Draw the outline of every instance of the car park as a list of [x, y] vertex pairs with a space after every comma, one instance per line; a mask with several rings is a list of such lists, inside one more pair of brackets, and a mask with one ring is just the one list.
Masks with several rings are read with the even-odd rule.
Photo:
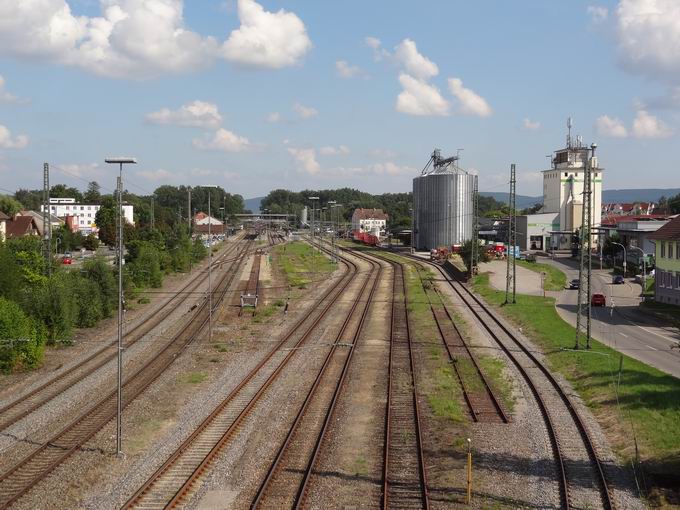
[[574, 279], [570, 281], [569, 285], [569, 289], [579, 289], [580, 285], [580, 280], [578, 279]]
[[591, 306], [605, 306], [606, 304], [606, 299], [604, 295], [603, 294], [595, 293], [596, 294], [592, 294], [591, 301]]

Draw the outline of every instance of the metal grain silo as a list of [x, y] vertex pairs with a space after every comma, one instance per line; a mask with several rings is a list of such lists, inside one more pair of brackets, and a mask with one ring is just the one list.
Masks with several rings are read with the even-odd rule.
[[441, 158], [439, 150], [435, 150], [428, 164], [419, 176], [413, 179], [415, 248], [427, 250], [440, 247], [450, 247], [456, 244], [460, 244], [472, 238], [473, 218], [473, 192], [476, 176], [465, 171], [456, 165], [457, 157]]

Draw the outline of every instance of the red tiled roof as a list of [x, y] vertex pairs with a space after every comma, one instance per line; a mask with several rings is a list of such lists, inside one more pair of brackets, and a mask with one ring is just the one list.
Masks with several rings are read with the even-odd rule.
[[6, 234], [8, 238], [13, 237], [19, 237], [27, 235], [37, 234], [37, 229], [33, 216], [17, 216], [12, 220], [6, 222]]
[[376, 219], [387, 220], [389, 216], [381, 210], [383, 209], [369, 209], [359, 208], [354, 211], [353, 216], [357, 219]]
[[652, 240], [676, 240], [680, 241], [680, 215], [678, 215], [658, 230], [650, 235], [648, 238]]
[[6, 214], [1, 211], [0, 212], [0, 220], [10, 220], [10, 217], [6, 215]]
[[643, 215], [611, 215], [603, 216], [601, 222], [602, 225], [616, 225], [622, 221], [643, 221], [647, 220], [651, 221], [668, 219], [668, 215], [658, 214], [653, 214], [647, 215], [641, 214]]

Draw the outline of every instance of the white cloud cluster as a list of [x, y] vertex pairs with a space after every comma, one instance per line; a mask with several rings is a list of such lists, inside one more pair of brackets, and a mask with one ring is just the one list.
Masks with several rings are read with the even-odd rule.
[[443, 98], [438, 88], [423, 81], [403, 73], [399, 77], [399, 81], [404, 90], [398, 95], [396, 105], [396, 110], [402, 113], [419, 116], [445, 116], [449, 114], [450, 106], [448, 101]]
[[312, 148], [305, 149], [301, 148], [288, 148], [287, 150], [290, 155], [295, 159], [298, 169], [310, 175], [315, 175], [319, 173], [321, 167], [316, 158], [316, 151]]
[[540, 129], [541, 125], [540, 122], [536, 121], [532, 121], [532, 120], [528, 118], [524, 118], [523, 121], [523, 128], [526, 130], [532, 131]]
[[326, 146], [319, 149], [319, 153], [325, 156], [346, 155], [350, 153], [350, 149], [344, 145], [339, 145], [338, 147], [330, 146]]
[[492, 114], [492, 110], [486, 100], [472, 90], [464, 87], [461, 79], [457, 78], [449, 78], [448, 83], [451, 94], [458, 100], [460, 113], [467, 114], [483, 117], [487, 117]]
[[101, 0], [102, 14], [96, 17], [74, 16], [67, 0], [34, 0], [30, 1], [0, 1], [0, 54], [37, 58], [60, 64], [79, 67], [99, 75], [118, 78], [143, 79], [166, 73], [179, 73], [206, 67], [219, 57], [238, 64], [276, 69], [298, 63], [311, 47], [304, 24], [295, 14], [281, 10], [275, 13], [267, 12], [253, 0], [238, 0], [238, 13], [241, 24], [221, 46], [214, 37], [205, 37], [186, 28], [183, 15], [183, 0]]
[[621, 0], [616, 10], [617, 36], [620, 59], [627, 70], [656, 79], [661, 79], [675, 84], [680, 76], [680, 9], [680, 3], [676, 0]]
[[390, 56], [390, 53], [382, 47], [382, 42], [377, 38], [370, 36], [365, 38], [365, 44], [373, 50], [373, 57], [374, 61], [378, 62]]
[[335, 62], [336, 71], [338, 76], [344, 79], [348, 79], [360, 74], [362, 70], [357, 66], [350, 65], [346, 60], [339, 60]]
[[407, 73], [422, 80], [426, 80], [438, 75], [439, 71], [438, 66], [433, 62], [423, 55], [419, 53], [415, 42], [409, 39], [405, 39], [395, 47], [394, 55], [394, 59], [401, 64]]
[[146, 120], [155, 124], [168, 125], [175, 125], [185, 127], [195, 127], [213, 129], [218, 128], [222, 122], [222, 117], [216, 104], [197, 100], [181, 106], [178, 110], [171, 110], [168, 108], [163, 108], [159, 111], [150, 113], [146, 115]]
[[587, 12], [590, 17], [592, 22], [596, 24], [602, 23], [608, 19], [609, 12], [607, 8], [602, 6], [594, 5], [589, 5], [587, 8]]
[[21, 99], [15, 95], [6, 90], [5, 85], [5, 81], [4, 77], [0, 75], [0, 103], [13, 103], [18, 104], [27, 102]]
[[673, 130], [664, 122], [644, 109], [639, 109], [633, 122], [630, 132], [621, 120], [604, 115], [597, 118], [595, 124], [595, 128], [597, 133], [602, 136], [617, 138], [625, 138], [631, 135], [635, 138], [644, 139], [657, 139], [668, 138], [673, 135]]
[[267, 117], [267, 122], [272, 123], [278, 123], [282, 121], [283, 119], [282, 115], [278, 112], [271, 112]]
[[624, 138], [628, 136], [628, 132], [622, 121], [617, 118], [613, 118], [606, 115], [602, 115], [596, 119], [595, 126], [596, 133], [601, 136], [617, 138]]
[[0, 125], [0, 148], [9, 149], [21, 149], [25, 148], [28, 144], [29, 140], [26, 135], [18, 135], [14, 137], [9, 129], [5, 125]]
[[633, 122], [632, 133], [637, 138], [644, 138], [648, 139], [653, 138], [667, 138], [673, 135], [673, 130], [662, 121], [644, 110], [639, 110], [636, 117]]
[[314, 108], [300, 104], [301, 103], [295, 103], [293, 106], [293, 110], [299, 118], [304, 119], [309, 119], [314, 117], [318, 115], [318, 111]]
[[193, 147], [202, 150], [210, 150], [221, 151], [231, 153], [247, 151], [253, 149], [253, 144], [245, 137], [240, 136], [230, 131], [220, 127], [214, 134], [207, 134], [201, 139], [193, 139]]
[[223, 44], [222, 51], [225, 59], [244, 65], [277, 69], [297, 64], [300, 60], [311, 48], [312, 44], [307, 34], [305, 26], [298, 16], [282, 9], [277, 12], [268, 12], [253, 0], [238, 0], [238, 15], [242, 26], [231, 32], [227, 41]]

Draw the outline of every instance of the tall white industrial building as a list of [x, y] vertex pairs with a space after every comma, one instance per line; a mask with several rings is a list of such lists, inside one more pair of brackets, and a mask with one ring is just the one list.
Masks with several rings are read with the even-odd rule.
[[[588, 162], [592, 149], [583, 144], [580, 135], [572, 139], [571, 130], [571, 118], [568, 122], [568, 131], [565, 148], [554, 151], [551, 161], [551, 168], [543, 171], [543, 206], [539, 213], [518, 217], [518, 243], [522, 249], [532, 249], [541, 250], [556, 249], [563, 250], [570, 249], [572, 234], [582, 226], [584, 180], [587, 164], [591, 165], [592, 172], [591, 195], [591, 224], [593, 229], [598, 229], [601, 225], [603, 169], [599, 167], [597, 157], [593, 156]], [[593, 243], [598, 243], [597, 236], [593, 236]]]

